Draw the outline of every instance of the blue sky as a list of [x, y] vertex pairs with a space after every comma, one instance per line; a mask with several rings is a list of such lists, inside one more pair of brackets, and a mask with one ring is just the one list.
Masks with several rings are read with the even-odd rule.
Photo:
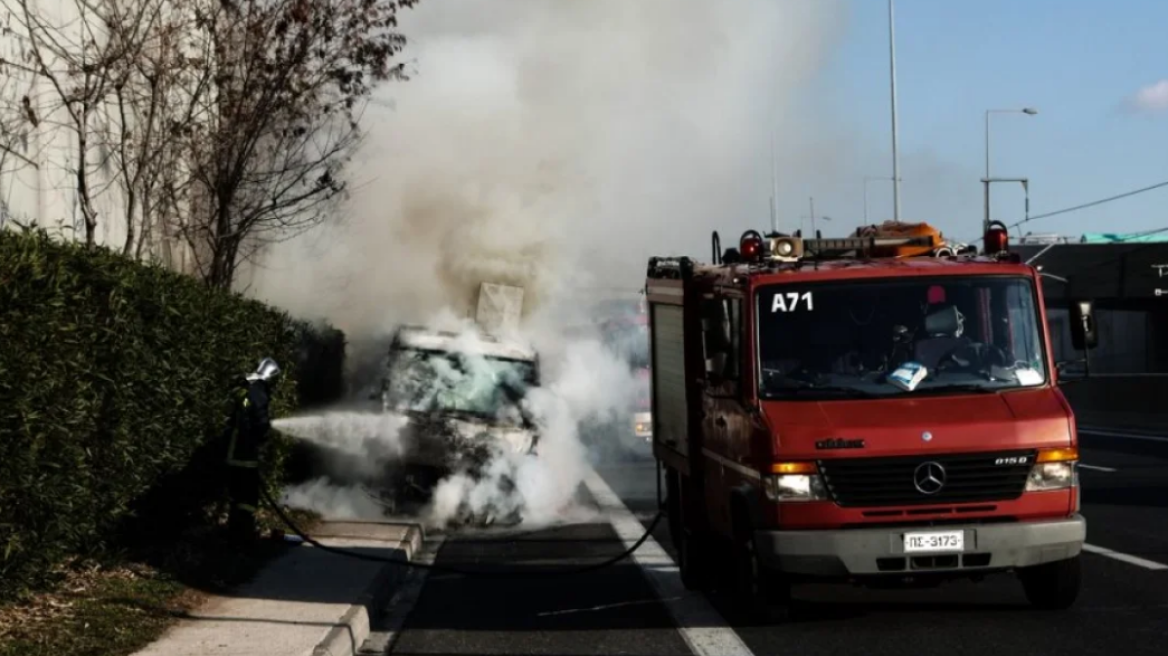
[[[1168, 43], [1163, 34], [1168, 21], [1168, 1], [1154, 0], [896, 0], [896, 28], [903, 219], [936, 222], [955, 238], [976, 236], [982, 212], [980, 178], [984, 168], [984, 110], [1035, 106], [1039, 115], [997, 114], [991, 117], [991, 173], [996, 176], [1023, 176], [1031, 178], [1031, 213], [1038, 214], [1168, 180], [1168, 82], [1157, 90], [1153, 85], [1168, 78]], [[891, 175], [887, 0], [851, 0], [846, 31], [813, 86], [812, 101], [803, 104], [823, 120], [825, 111], [840, 132], [857, 135], [874, 150], [866, 175]], [[1085, 231], [1135, 231], [1168, 227], [1168, 192], [1167, 188], [1094, 208], [1027, 224], [1026, 230], [1077, 235]], [[862, 174], [845, 197], [829, 196], [816, 200], [826, 214], [862, 215]], [[1011, 222], [1023, 216], [1021, 187], [995, 185], [994, 217]], [[891, 184], [870, 183], [872, 219], [891, 217]], [[1142, 110], [1135, 107], [1134, 98], [1147, 87]], [[949, 198], [937, 197], [942, 188], [956, 190]], [[936, 184], [943, 177], [949, 186]]]

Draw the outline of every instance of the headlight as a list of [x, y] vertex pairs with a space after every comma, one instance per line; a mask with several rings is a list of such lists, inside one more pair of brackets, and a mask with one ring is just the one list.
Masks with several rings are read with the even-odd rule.
[[771, 468], [772, 474], [764, 477], [764, 489], [769, 500], [779, 502], [823, 501], [830, 499], [826, 487], [816, 465], [812, 463], [775, 463]]
[[1074, 462], [1057, 462], [1055, 463], [1041, 463], [1033, 466], [1027, 480], [1025, 489], [1027, 492], [1056, 490], [1071, 487], [1077, 483]]
[[1078, 448], [1059, 448], [1057, 449], [1043, 449], [1039, 451], [1036, 464], [1032, 467], [1027, 479], [1025, 488], [1026, 492], [1058, 490], [1078, 486], [1078, 474], [1077, 470], [1078, 456]]
[[789, 474], [787, 475], [770, 476], [765, 479], [765, 489], [768, 499], [781, 502], [820, 501], [828, 499], [827, 491], [820, 475]]

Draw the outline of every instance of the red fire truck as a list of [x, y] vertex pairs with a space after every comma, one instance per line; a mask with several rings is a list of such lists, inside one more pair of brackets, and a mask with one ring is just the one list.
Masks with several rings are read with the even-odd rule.
[[[836, 580], [865, 585], [931, 585], [950, 578], [979, 579], [991, 573], [1016, 573], [1031, 604], [1057, 610], [1073, 605], [1080, 586], [1080, 554], [1087, 528], [1080, 511], [1076, 422], [1059, 384], [1050, 348], [1039, 272], [1009, 252], [1005, 227], [996, 221], [986, 235], [984, 252], [951, 246], [928, 224], [888, 224], [861, 228], [849, 238], [829, 239], [745, 232], [737, 247], [722, 252], [716, 232], [711, 264], [680, 257], [649, 259], [646, 286], [650, 320], [654, 457], [665, 471], [668, 521], [684, 583], [693, 590], [711, 586], [718, 564], [729, 565], [736, 598], [755, 611], [785, 606], [793, 583], [805, 580]], [[1082, 351], [1096, 344], [1091, 302], [1072, 303], [1073, 342]]]

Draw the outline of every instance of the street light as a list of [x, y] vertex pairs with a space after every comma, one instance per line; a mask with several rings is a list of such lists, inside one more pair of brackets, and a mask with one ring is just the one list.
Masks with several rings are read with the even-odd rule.
[[993, 109], [985, 111], [985, 175], [983, 180], [984, 186], [984, 210], [983, 233], [988, 229], [990, 221], [990, 185], [991, 181], [990, 170], [990, 115], [997, 113], [1019, 113], [1033, 116], [1039, 113], [1037, 109], [1030, 107], [1018, 109]]
[[[800, 219], [805, 219], [809, 218], [811, 220], [812, 236], [816, 236], [815, 222], [817, 218], [815, 214], [814, 201], [813, 197], [809, 197], [810, 212], [810, 216], [801, 216]], [[830, 222], [832, 217], [824, 216], [820, 216], [819, 218]]]
[[900, 184], [898, 148], [897, 101], [896, 63], [895, 52], [894, 7], [893, 0], [889, 0], [888, 4], [889, 26], [891, 109], [893, 180], [894, 221], [900, 223]]

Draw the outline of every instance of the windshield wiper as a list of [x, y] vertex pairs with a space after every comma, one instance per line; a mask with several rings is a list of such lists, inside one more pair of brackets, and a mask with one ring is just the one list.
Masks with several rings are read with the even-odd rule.
[[784, 393], [800, 394], [805, 393], [820, 393], [833, 396], [841, 396], [849, 398], [876, 398], [878, 395], [853, 387], [834, 385], [818, 385], [810, 383], [772, 387], [766, 391], [771, 395], [780, 396]]
[[998, 394], [1000, 389], [976, 384], [966, 383], [959, 384], [935, 385], [916, 389], [910, 392], [903, 392], [906, 394], [923, 394], [935, 392], [939, 393], [952, 392], [965, 392], [987, 394]]

